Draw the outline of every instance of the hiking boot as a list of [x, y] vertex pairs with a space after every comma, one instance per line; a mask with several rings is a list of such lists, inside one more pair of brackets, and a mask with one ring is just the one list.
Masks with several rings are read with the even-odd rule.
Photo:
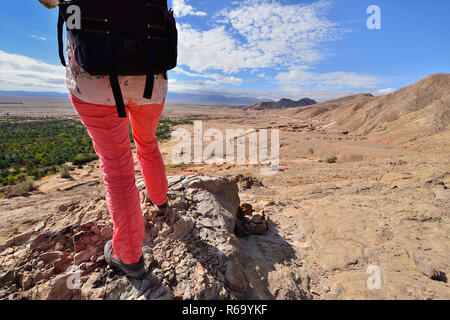
[[146, 272], [143, 256], [141, 256], [140, 260], [136, 263], [130, 264], [126, 264], [120, 260], [120, 258], [114, 253], [112, 245], [112, 240], [109, 240], [105, 245], [104, 250], [104, 254], [106, 262], [111, 266], [115, 267], [123, 271], [127, 275], [133, 278], [137, 278], [145, 274]]
[[164, 216], [169, 215], [172, 211], [172, 210], [168, 204], [168, 202], [164, 203], [166, 204], [160, 205], [158, 206], [153, 203], [148, 195], [147, 191], [145, 189], [143, 192], [146, 199], [155, 209], [157, 211], [157, 215], [160, 216]]
[[159, 206], [153, 205], [159, 216], [166, 216], [170, 215], [171, 212], [172, 214], [172, 210], [168, 204], [168, 202], [167, 202], [164, 204]]

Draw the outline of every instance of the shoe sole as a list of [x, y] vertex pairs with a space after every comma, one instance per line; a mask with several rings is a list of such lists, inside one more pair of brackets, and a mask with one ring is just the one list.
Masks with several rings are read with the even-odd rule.
[[140, 277], [146, 273], [145, 267], [141, 270], [137, 271], [133, 271], [125, 268], [122, 263], [116, 261], [116, 259], [110, 259], [110, 257], [105, 253], [105, 259], [108, 265], [119, 269], [127, 275], [133, 278], [137, 278]]
[[135, 272], [124, 268], [121, 264], [109, 259], [105, 258], [106, 262], [111, 266], [119, 269], [127, 275], [133, 278], [137, 278], [140, 277], [146, 273], [146, 270], [137, 271]]

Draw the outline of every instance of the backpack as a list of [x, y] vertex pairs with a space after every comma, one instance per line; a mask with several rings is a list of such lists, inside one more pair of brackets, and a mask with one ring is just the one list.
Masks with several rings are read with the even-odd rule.
[[[177, 46], [178, 34], [172, 9], [168, 10], [167, 0], [64, 0], [59, 3], [58, 36], [59, 55], [62, 64], [66, 66], [63, 46], [63, 27], [65, 22], [67, 32], [74, 42], [74, 53], [76, 62], [87, 72], [91, 75], [108, 75], [113, 93], [119, 117], [126, 119], [126, 115], [123, 98], [119, 83], [118, 76], [125, 76], [146, 75], [146, 82], [143, 97], [151, 100], [154, 83], [154, 75], [161, 74], [167, 79], [167, 71], [174, 68], [177, 63]], [[73, 21], [74, 5], [78, 6], [81, 17], [81, 28], [68, 28], [68, 21]]]

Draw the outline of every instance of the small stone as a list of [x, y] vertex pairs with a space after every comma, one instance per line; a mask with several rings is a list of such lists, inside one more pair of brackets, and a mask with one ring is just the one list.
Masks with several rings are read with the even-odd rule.
[[252, 218], [253, 223], [258, 224], [260, 224], [264, 222], [264, 216], [259, 214], [255, 214], [257, 215], [253, 215]]
[[61, 258], [53, 262], [54, 272], [58, 274], [59, 273], [66, 271], [70, 264], [71, 266], [72, 262], [72, 259], [65, 253], [64, 253], [59, 257]]
[[170, 268], [170, 262], [166, 261], [164, 261], [161, 265], [162, 270], [166, 270], [166, 269]]
[[36, 272], [38, 273], [34, 274], [33, 279], [33, 284], [37, 284], [42, 278], [43, 280], [43, 273], [41, 272]]
[[229, 285], [231, 289], [240, 292], [244, 292], [247, 287], [248, 284], [247, 279], [243, 273], [240, 267], [233, 261], [228, 261], [226, 267], [225, 278]]
[[248, 227], [248, 229], [250, 233], [254, 234], [256, 231], [256, 224], [252, 222], [251, 222], [247, 225]]
[[257, 224], [255, 227], [255, 233], [258, 235], [262, 235], [266, 233], [267, 229], [267, 225], [264, 223], [260, 224]]
[[74, 290], [69, 288], [68, 283], [70, 279], [69, 278], [74, 276], [71, 274], [64, 274], [60, 276], [59, 276], [52, 281], [50, 290], [45, 298], [47, 300], [69, 300], [73, 297], [74, 293]]
[[168, 226], [166, 225], [163, 229], [160, 234], [161, 237], [166, 237], [173, 232], [173, 228], [172, 226]]
[[173, 239], [182, 240], [186, 238], [191, 233], [194, 226], [192, 219], [187, 217], [183, 216], [174, 224], [173, 228], [173, 232], [171, 236]]
[[266, 205], [265, 204], [266, 207], [273, 206], [275, 205], [275, 201], [271, 200], [270, 199]]
[[37, 225], [35, 226], [33, 230], [34, 232], [38, 232], [43, 228], [44, 228], [46, 223], [44, 222], [46, 221], [43, 221], [41, 222]]
[[435, 265], [428, 259], [422, 257], [418, 257], [414, 256], [413, 255], [414, 261], [419, 272], [420, 272], [429, 278], [433, 280], [439, 280], [440, 278], [440, 273], [437, 269]]
[[17, 286], [18, 285], [14, 284], [10, 286], [9, 292], [13, 293], [17, 292]]
[[73, 241], [75, 244], [79, 242], [87, 243], [84, 241], [83, 240], [89, 236], [89, 232], [85, 230], [86, 231], [81, 231], [77, 233], [73, 236]]
[[176, 247], [177, 248], [174, 248], [172, 255], [175, 256], [179, 256], [180, 254], [180, 248]]
[[46, 270], [43, 274], [43, 279], [47, 280], [51, 278], [54, 274], [54, 270], [52, 269], [48, 269], [50, 270]]
[[76, 254], [75, 253], [74, 260], [75, 265], [79, 265], [84, 262], [90, 261], [92, 254], [91, 250], [87, 249], [83, 251]]
[[87, 272], [91, 271], [92, 268], [94, 264], [93, 262], [85, 262], [80, 265], [80, 269], [82, 270], [89, 271]]
[[55, 251], [63, 251], [64, 249], [64, 245], [60, 243], [57, 243], [55, 246]]
[[175, 209], [182, 210], [186, 208], [186, 203], [179, 197], [178, 197], [170, 204], [171, 208]]
[[16, 278], [16, 274], [15, 270], [11, 270], [4, 272], [0, 273], [0, 286], [6, 285], [8, 283], [14, 281], [15, 276]]
[[108, 240], [112, 238], [113, 232], [111, 227], [107, 226], [102, 229], [100, 234], [102, 238]]
[[29, 274], [25, 276], [24, 276], [22, 280], [22, 287], [24, 291], [28, 290], [32, 286], [33, 282], [33, 275]]
[[39, 257], [45, 264], [49, 264], [59, 259], [62, 254], [62, 252], [54, 251], [50, 252], [47, 252], [40, 255]]
[[253, 211], [253, 209], [252, 205], [245, 203], [243, 204], [241, 204], [240, 208], [243, 214], [246, 215], [251, 215]]
[[74, 249], [75, 253], [77, 253], [81, 252], [85, 249], [87, 245], [84, 243], [80, 242], [76, 242], [74, 245]]
[[100, 231], [97, 225], [98, 224], [94, 224], [91, 229], [91, 231], [95, 233], [97, 235], [101, 234], [100, 233]]

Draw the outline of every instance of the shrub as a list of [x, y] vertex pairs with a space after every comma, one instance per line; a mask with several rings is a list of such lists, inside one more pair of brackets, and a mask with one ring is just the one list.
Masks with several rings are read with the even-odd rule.
[[11, 190], [11, 195], [14, 196], [18, 196], [26, 194], [36, 189], [32, 181], [31, 180], [27, 180], [13, 186]]
[[66, 165], [66, 164], [62, 164], [64, 165], [61, 165], [59, 169], [61, 179], [62, 178], [68, 178], [72, 177], [70, 175], [70, 170], [69, 166]]
[[88, 154], [77, 154], [72, 161], [73, 165], [78, 166], [85, 164], [98, 159], [98, 156], [95, 154], [90, 153]]
[[335, 156], [331, 156], [333, 157], [328, 157], [326, 160], [326, 162], [332, 164], [332, 163], [336, 163], [336, 162], [338, 158]]

